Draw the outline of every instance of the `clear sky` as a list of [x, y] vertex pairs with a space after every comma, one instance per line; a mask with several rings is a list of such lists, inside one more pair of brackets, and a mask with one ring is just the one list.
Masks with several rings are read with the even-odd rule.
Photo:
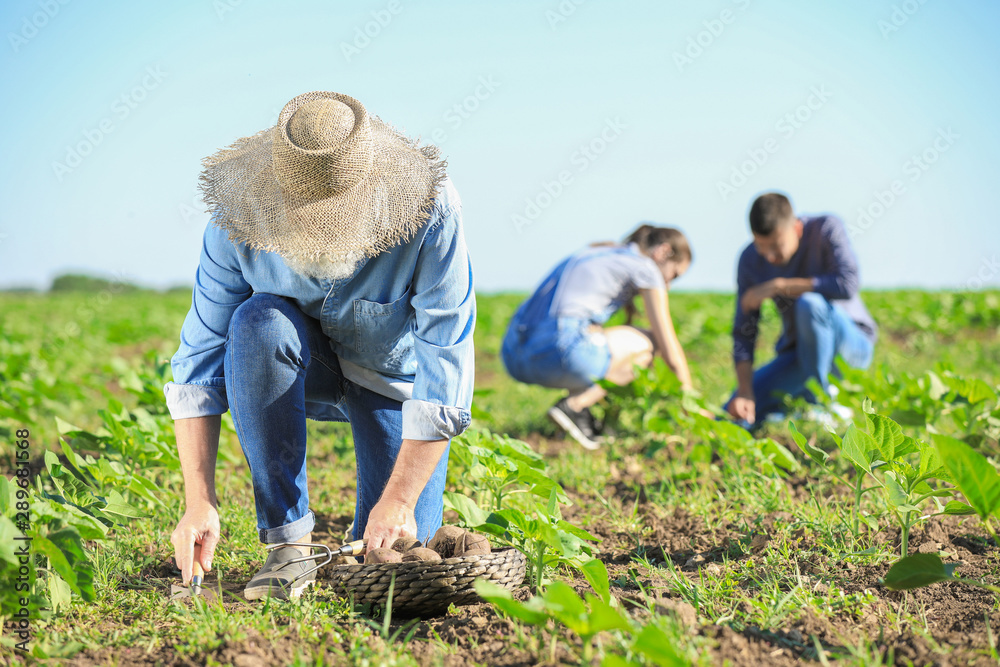
[[1, 10], [2, 162], [0, 168], [0, 284], [45, 286], [61, 271], [82, 270], [160, 287], [192, 283], [206, 217], [195, 190], [201, 158], [241, 137], [273, 125], [284, 102], [307, 90], [344, 91], [408, 133], [439, 142], [463, 200], [465, 225], [480, 291], [530, 289], [559, 258], [591, 241], [620, 238], [643, 219], [681, 227], [690, 237], [696, 261], [678, 289], [732, 289], [736, 255], [750, 238], [745, 215], [754, 195], [773, 188], [788, 192], [799, 213], [837, 212], [852, 230], [866, 286], [974, 287], [1000, 284], [1000, 192], [997, 159], [1000, 154], [1000, 3], [989, 1], [900, 0], [651, 2], [579, 0], [469, 2], [192, 0], [153, 3], [68, 0], [4, 0]]

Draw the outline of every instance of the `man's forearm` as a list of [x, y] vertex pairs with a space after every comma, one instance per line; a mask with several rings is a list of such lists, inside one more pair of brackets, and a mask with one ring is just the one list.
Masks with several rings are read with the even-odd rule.
[[415, 507], [420, 495], [428, 482], [448, 445], [448, 440], [427, 441], [411, 440], [403, 440], [401, 447], [390, 477], [380, 499], [404, 504], [409, 507]]
[[174, 427], [179, 457], [185, 485], [185, 499], [188, 507], [198, 503], [207, 502], [214, 506], [218, 504], [215, 487], [215, 470], [221, 426], [221, 415], [174, 420]]
[[774, 295], [790, 298], [796, 298], [814, 289], [814, 282], [813, 278], [805, 277], [799, 278], [783, 278], [775, 279]]
[[738, 383], [737, 395], [747, 398], [751, 398], [754, 396], [753, 389], [753, 365], [752, 361], [746, 360], [736, 362], [735, 367]]

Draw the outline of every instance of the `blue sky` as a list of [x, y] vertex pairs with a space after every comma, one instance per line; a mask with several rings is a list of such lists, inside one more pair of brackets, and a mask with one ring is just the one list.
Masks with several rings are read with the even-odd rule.
[[349, 94], [407, 133], [439, 141], [464, 204], [466, 232], [480, 290], [530, 289], [559, 258], [594, 240], [620, 238], [643, 219], [678, 226], [689, 234], [696, 261], [677, 289], [732, 289], [735, 257], [749, 238], [745, 212], [756, 193], [772, 189], [787, 191], [799, 213], [837, 212], [850, 226], [866, 286], [974, 287], [1000, 284], [1000, 192], [996, 156], [1000, 155], [1000, 4], [993, 1], [880, 0], [807, 3], [784, 0], [725, 0], [697, 3], [578, 0], [478, 2], [201, 0], [158, 3], [6, 0], [0, 10], [3, 156], [0, 173], [0, 285], [46, 285], [60, 271], [83, 270], [161, 287], [192, 282], [206, 218], [195, 188], [202, 158], [235, 139], [272, 125], [285, 102], [303, 91], [332, 90]]

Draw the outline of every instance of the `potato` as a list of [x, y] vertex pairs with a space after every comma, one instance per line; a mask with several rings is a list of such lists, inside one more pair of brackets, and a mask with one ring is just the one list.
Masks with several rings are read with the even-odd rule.
[[442, 526], [428, 543], [427, 547], [437, 552], [443, 558], [449, 558], [453, 556], [460, 540], [463, 540], [465, 533], [464, 529], [454, 526]]
[[420, 541], [409, 537], [400, 537], [392, 544], [392, 549], [400, 553], [404, 553], [413, 548], [418, 548], [423, 546]]
[[401, 562], [401, 554], [398, 552], [388, 548], [378, 548], [367, 552], [365, 556], [365, 564], [378, 563], [386, 563]]
[[432, 549], [420, 547], [409, 549], [402, 557], [402, 562], [427, 561], [437, 561], [442, 559], [440, 554]]
[[466, 532], [455, 551], [454, 556], [461, 556], [486, 555], [491, 553], [491, 546], [488, 538], [484, 535], [477, 534], [470, 532]]

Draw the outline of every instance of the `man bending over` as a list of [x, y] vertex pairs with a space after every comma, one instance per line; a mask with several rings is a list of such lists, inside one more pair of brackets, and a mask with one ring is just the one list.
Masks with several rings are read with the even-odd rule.
[[[733, 351], [738, 387], [725, 409], [748, 428], [771, 414], [781, 412], [785, 396], [800, 397], [814, 403], [815, 397], [806, 388], [806, 381], [814, 377], [825, 390], [829, 389], [828, 376], [835, 371], [834, 358], [838, 353], [851, 367], [865, 369], [871, 362], [878, 328], [859, 296], [858, 264], [842, 221], [833, 215], [797, 218], [787, 197], [779, 193], [767, 193], [757, 198], [751, 207], [749, 218], [753, 239], [740, 256], [737, 273], [738, 292], [733, 333]], [[776, 346], [777, 357], [754, 372], [754, 354], [761, 303], [772, 298], [782, 318], [783, 330]]]

